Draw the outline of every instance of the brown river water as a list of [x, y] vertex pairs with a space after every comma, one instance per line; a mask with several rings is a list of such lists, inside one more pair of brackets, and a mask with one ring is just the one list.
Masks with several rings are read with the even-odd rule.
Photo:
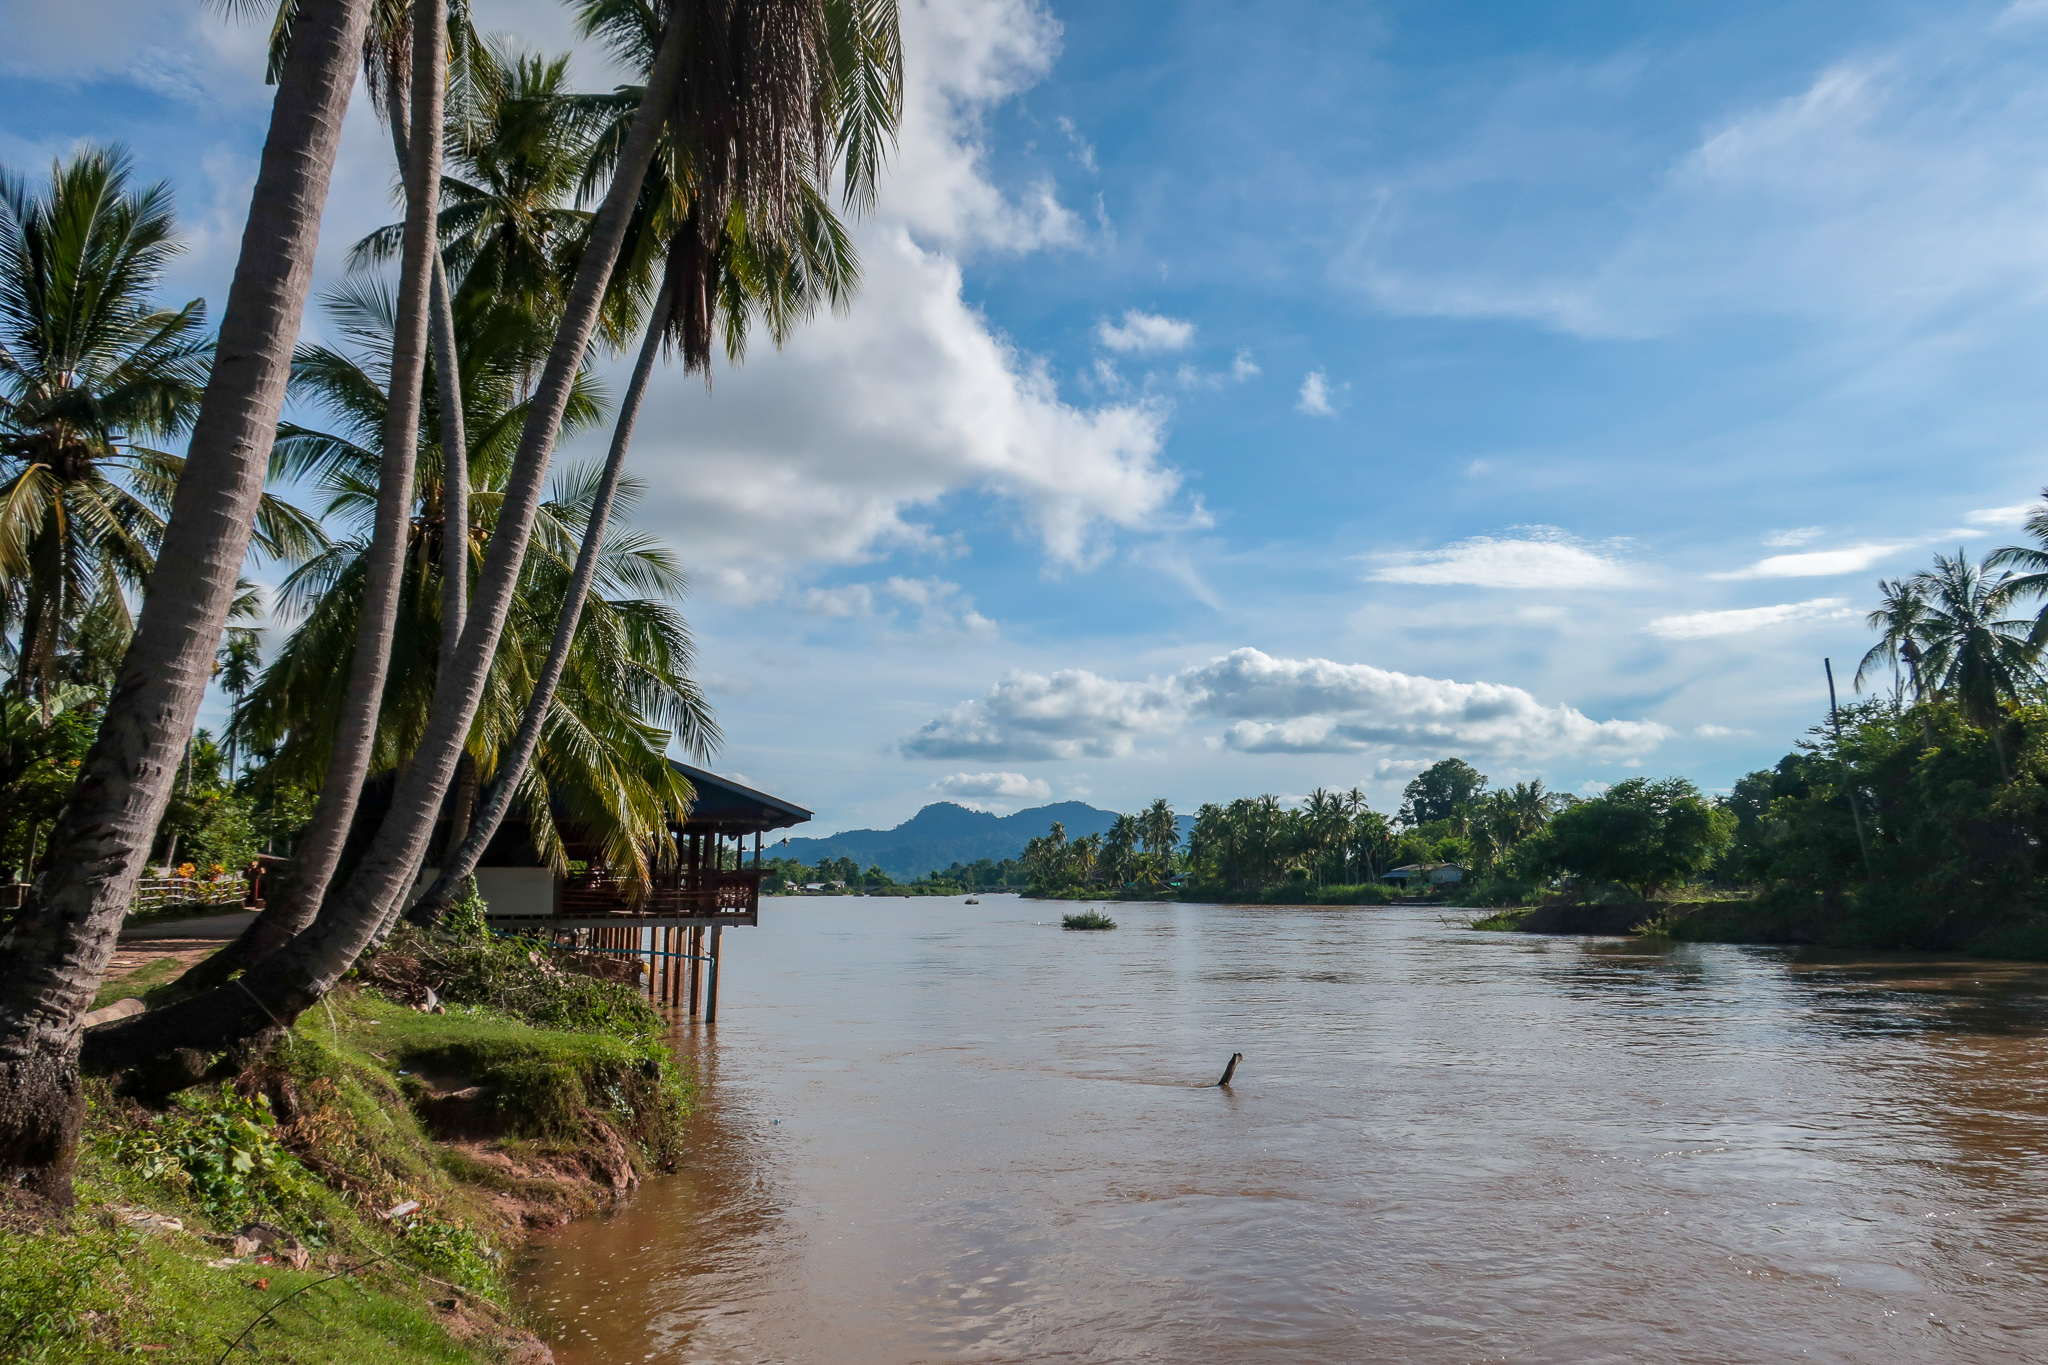
[[[550, 1233], [529, 1256], [520, 1285], [566, 1365], [654, 1362], [1526, 1362], [2048, 1362], [2048, 968], [1468, 932], [1458, 911], [1118, 904], [1116, 932], [1062, 932], [1059, 904], [990, 895], [977, 907], [946, 899], [781, 899], [764, 902], [760, 928], [730, 931], [719, 1024], [678, 1033], [702, 1086], [689, 1163], [612, 1214]], [[1212, 1085], [1232, 1051], [1246, 1056], [1229, 1090]]]

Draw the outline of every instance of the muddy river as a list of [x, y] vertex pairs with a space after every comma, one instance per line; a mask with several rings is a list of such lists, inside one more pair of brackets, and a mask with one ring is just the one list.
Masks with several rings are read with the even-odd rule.
[[[2048, 1361], [2048, 969], [1995, 964], [1474, 933], [1432, 910], [1114, 905], [1115, 932], [1062, 932], [1058, 905], [993, 895], [977, 906], [941, 899], [770, 899], [758, 928], [730, 930], [719, 1024], [678, 1031], [702, 1084], [690, 1162], [615, 1213], [549, 1234], [522, 1271], [524, 1301], [548, 1320], [563, 1365], [657, 1362], [1565, 1362]], [[1246, 1055], [1230, 1089], [1213, 1086], [1231, 1052]]]

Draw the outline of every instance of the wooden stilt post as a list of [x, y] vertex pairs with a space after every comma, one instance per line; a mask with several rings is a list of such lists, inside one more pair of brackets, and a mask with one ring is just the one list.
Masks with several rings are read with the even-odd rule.
[[693, 1019], [697, 1016], [700, 1002], [701, 964], [698, 959], [702, 930], [697, 927], [690, 927], [687, 936], [690, 958], [687, 964], [688, 984], [688, 1017]]
[[721, 951], [722, 926], [713, 925], [710, 930], [709, 973], [704, 1020], [707, 1024], [715, 1022], [717, 1010]]

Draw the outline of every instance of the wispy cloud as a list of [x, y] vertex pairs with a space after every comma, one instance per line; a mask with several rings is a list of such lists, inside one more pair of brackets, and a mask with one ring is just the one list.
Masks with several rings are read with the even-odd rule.
[[1918, 542], [1872, 542], [1830, 550], [1812, 551], [1768, 557], [1744, 569], [1711, 574], [1709, 578], [1719, 580], [1835, 576], [1863, 571]]
[[1789, 604], [1673, 615], [1657, 618], [1644, 627], [1647, 632], [1666, 639], [1678, 640], [1742, 634], [1797, 622], [1851, 618], [1859, 614], [1844, 599], [1830, 597]]
[[1121, 322], [1114, 323], [1105, 318], [1098, 323], [1095, 334], [1098, 342], [1108, 349], [1127, 354], [1150, 354], [1184, 349], [1192, 343], [1196, 328], [1192, 322], [1131, 309], [1124, 312]]
[[1528, 527], [1518, 535], [1471, 538], [1437, 550], [1384, 558], [1369, 576], [1377, 581], [1430, 585], [1458, 585], [1515, 589], [1560, 589], [1620, 587], [1641, 581], [1638, 569], [1553, 527]]
[[1784, 548], [1794, 547], [1812, 542], [1825, 534], [1825, 527], [1812, 526], [1779, 531], [1766, 536], [1763, 542], [1767, 547]]

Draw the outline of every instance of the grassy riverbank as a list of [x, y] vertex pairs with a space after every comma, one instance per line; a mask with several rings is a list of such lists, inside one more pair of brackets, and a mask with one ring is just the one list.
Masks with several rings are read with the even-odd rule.
[[[606, 966], [508, 943], [398, 938], [352, 982], [301, 1019], [284, 1043], [227, 1085], [185, 1092], [160, 1111], [96, 1086], [79, 1164], [79, 1206], [65, 1214], [16, 1200], [0, 1208], [0, 1358], [33, 1362], [212, 1361], [246, 1328], [241, 1353], [272, 1362], [542, 1362], [551, 1356], [509, 1305], [506, 1259], [527, 1232], [608, 1205], [675, 1159], [689, 1091], [667, 1052], [664, 1021], [633, 989], [583, 974]], [[430, 988], [443, 1012], [425, 1012]]]

